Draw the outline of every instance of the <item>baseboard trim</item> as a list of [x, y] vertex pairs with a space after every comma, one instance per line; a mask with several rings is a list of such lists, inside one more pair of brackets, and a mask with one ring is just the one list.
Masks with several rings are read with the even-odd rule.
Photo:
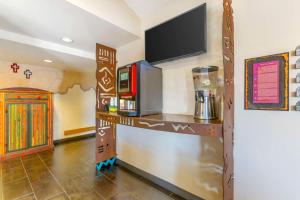
[[144, 171], [133, 166], [119, 159], [118, 158], [116, 164], [140, 176], [141, 176], [147, 180], [179, 196], [185, 199], [190, 200], [205, 200], [193, 194], [170, 183]]
[[91, 134], [87, 134], [73, 137], [67, 138], [56, 140], [53, 141], [53, 144], [56, 145], [70, 142], [84, 139], [94, 137], [96, 136], [96, 133], [89, 133]]
[[79, 129], [66, 130], [64, 131], [64, 135], [71, 135], [78, 134], [89, 131], [95, 131], [96, 129], [96, 127], [94, 126], [89, 126], [91, 127], [77, 128]]

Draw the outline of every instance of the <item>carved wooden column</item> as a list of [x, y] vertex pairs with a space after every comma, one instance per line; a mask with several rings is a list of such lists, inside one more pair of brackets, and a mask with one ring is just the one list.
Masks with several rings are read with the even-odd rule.
[[[96, 111], [99, 112], [103, 111], [106, 104], [109, 104], [110, 97], [116, 97], [116, 50], [112, 48], [100, 44], [96, 44], [96, 55], [97, 67], [96, 76], [97, 80], [96, 93]], [[106, 166], [115, 162], [116, 150], [116, 139], [115, 135], [116, 129], [116, 124], [112, 123], [96, 118], [96, 157], [97, 169], [100, 170], [104, 164]]]
[[224, 7], [223, 16], [223, 59], [224, 71], [225, 85], [224, 108], [224, 122], [223, 127], [224, 149], [224, 169], [223, 180], [224, 196], [224, 200], [233, 200], [234, 196], [234, 182], [233, 159], [233, 147], [234, 125], [234, 28], [233, 17], [232, 0], [223, 0], [223, 9]]
[[96, 107], [97, 111], [103, 111], [103, 106], [110, 102], [107, 102], [107, 98], [116, 96], [116, 50], [112, 48], [99, 44], [96, 44], [96, 53], [97, 69], [96, 73], [97, 83], [96, 90], [97, 94], [96, 99], [97, 97]]

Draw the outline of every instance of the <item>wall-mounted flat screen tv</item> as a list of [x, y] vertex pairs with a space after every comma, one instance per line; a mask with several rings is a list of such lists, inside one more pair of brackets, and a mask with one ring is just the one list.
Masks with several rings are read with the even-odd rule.
[[155, 64], [168, 61], [190, 56], [198, 55], [206, 52], [207, 45], [206, 44], [206, 4], [202, 4], [202, 5], [195, 8], [174, 18], [154, 27], [150, 29], [145, 31], [145, 57], [148, 62]]

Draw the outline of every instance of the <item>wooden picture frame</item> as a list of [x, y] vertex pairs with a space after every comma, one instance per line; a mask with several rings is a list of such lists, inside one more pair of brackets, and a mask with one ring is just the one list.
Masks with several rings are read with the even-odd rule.
[[244, 99], [245, 103], [245, 110], [270, 110], [289, 111], [289, 53], [288, 52], [266, 56], [255, 58], [245, 59], [245, 95]]

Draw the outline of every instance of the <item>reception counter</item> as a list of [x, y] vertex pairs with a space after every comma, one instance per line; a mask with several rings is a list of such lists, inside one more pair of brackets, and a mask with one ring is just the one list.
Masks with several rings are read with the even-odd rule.
[[[218, 120], [195, 120], [192, 115], [164, 114], [144, 116], [140, 117], [127, 117], [116, 114], [118, 113], [96, 112], [98, 130], [96, 142], [97, 147], [96, 154], [100, 162], [107, 153], [112, 153], [107, 157], [118, 155], [118, 164], [171, 191], [187, 199], [218, 199], [222, 198], [223, 192], [222, 186], [223, 164], [223, 149], [222, 134], [223, 128], [222, 121]], [[115, 160], [110, 160], [105, 161], [110, 164]], [[111, 140], [107, 138], [113, 136]], [[117, 146], [110, 146], [114, 144]], [[116, 151], [117, 147], [118, 153]]]

